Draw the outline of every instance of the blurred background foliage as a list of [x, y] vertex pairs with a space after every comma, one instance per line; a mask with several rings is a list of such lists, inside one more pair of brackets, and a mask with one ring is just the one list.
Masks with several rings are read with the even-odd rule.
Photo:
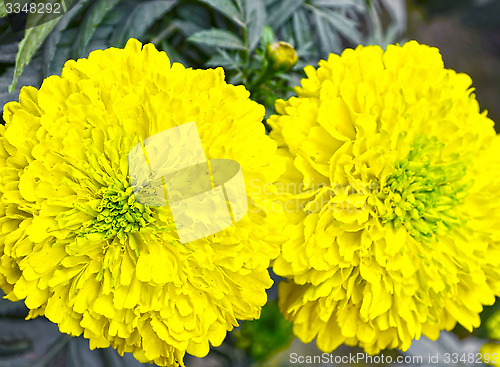
[[[339, 53], [346, 47], [353, 47], [359, 44], [375, 44], [386, 45], [400, 40], [405, 31], [406, 23], [405, 3], [399, 0], [176, 0], [79, 0], [65, 1], [73, 7], [60, 18], [48, 20], [39, 15], [28, 14], [27, 24], [41, 24], [21, 32], [12, 32], [10, 17], [0, 18], [0, 105], [14, 99], [18, 93], [9, 93], [5, 86], [9, 85], [10, 90], [18, 92], [22, 85], [39, 85], [44, 78], [53, 74], [59, 74], [66, 60], [87, 57], [92, 50], [110, 47], [123, 47], [130, 37], [155, 44], [158, 49], [166, 51], [172, 61], [181, 63], [188, 67], [224, 67], [229, 83], [249, 85], [253, 98], [262, 103], [271, 111], [276, 98], [285, 96], [301, 79], [303, 66], [317, 63], [320, 58], [326, 58], [329, 52]], [[265, 51], [267, 44], [274, 41], [286, 41], [296, 49], [299, 56], [299, 62], [291, 72], [268, 75], [266, 85], [255, 83], [267, 69]], [[22, 23], [23, 16], [18, 16], [15, 23]], [[45, 2], [59, 3], [63, 0], [46, 0]]]
[[[9, 101], [16, 100], [21, 87], [25, 85], [39, 86], [45, 77], [60, 73], [66, 60], [87, 57], [92, 50], [123, 46], [130, 37], [155, 44], [157, 48], [166, 52], [172, 61], [196, 68], [223, 67], [230, 83], [245, 85], [255, 99], [266, 106], [267, 115], [273, 112], [275, 99], [286, 98], [304, 75], [302, 69], [307, 64], [315, 65], [331, 52], [340, 53], [346, 48], [362, 44], [377, 44], [384, 47], [388, 44], [413, 39], [440, 47], [447, 66], [470, 74], [474, 81], [482, 108], [488, 108], [493, 119], [500, 122], [499, 88], [500, 84], [500, 0], [141, 0], [45, 0], [44, 3], [63, 3], [67, 11], [60, 17], [22, 14], [7, 16], [4, 2], [0, 1], [0, 108]], [[13, 303], [0, 298], [0, 367], [134, 367], [142, 365], [129, 355], [122, 358], [112, 349], [90, 351], [86, 340], [59, 333], [56, 325], [43, 318], [24, 322], [27, 311], [22, 302]], [[276, 306], [276, 284], [269, 292], [270, 303], [264, 307], [260, 320], [242, 322], [241, 327], [229, 334], [221, 347], [213, 349], [207, 358], [186, 357], [186, 366], [288, 366], [290, 350], [305, 355], [321, 354], [313, 344], [305, 345], [293, 338], [291, 325], [281, 316]], [[458, 327], [451, 333], [444, 333], [437, 343], [423, 339], [410, 348], [406, 355], [426, 354], [431, 348], [442, 353], [469, 349], [477, 352], [481, 344], [492, 337], [492, 328], [498, 328], [498, 323], [487, 322], [500, 308], [496, 306], [484, 308], [482, 326], [472, 334]], [[296, 50], [299, 62], [277, 68], [270, 57], [269, 45], [279, 41], [286, 42]], [[343, 346], [334, 352], [338, 355], [362, 352], [358, 349]], [[398, 355], [396, 351], [385, 351], [385, 355]]]

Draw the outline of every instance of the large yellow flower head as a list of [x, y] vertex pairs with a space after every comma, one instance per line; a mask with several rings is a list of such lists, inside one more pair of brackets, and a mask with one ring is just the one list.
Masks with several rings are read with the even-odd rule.
[[4, 106], [5, 126], [0, 126], [0, 286], [12, 301], [24, 299], [32, 317], [43, 315], [57, 324], [62, 332], [89, 338], [91, 348], [115, 347], [120, 353], [132, 352], [139, 361], [171, 366], [182, 365], [185, 352], [199, 357], [207, 355], [209, 344], [217, 347], [239, 320], [259, 317], [261, 306], [266, 303], [266, 290], [272, 283], [267, 270], [270, 260], [279, 254], [279, 245], [269, 229], [275, 226], [259, 207], [266, 204], [256, 191], [248, 199], [249, 213], [235, 225], [207, 237], [185, 243], [180, 242], [169, 206], [149, 207], [136, 201], [130, 179], [128, 155], [132, 148], [146, 139], [168, 129], [195, 121], [207, 159], [230, 159], [239, 163], [246, 183], [258, 187], [276, 179], [285, 170], [281, 160], [275, 157], [277, 146], [265, 133], [262, 123], [265, 108], [249, 99], [249, 93], [244, 87], [226, 84], [222, 70], [191, 70], [177, 64], [170, 65], [167, 55], [150, 44], [143, 46], [137, 40], [130, 40], [125, 48], [93, 51], [88, 58], [67, 62], [60, 76], [47, 77], [39, 90], [32, 87], [23, 88], [18, 101]]
[[482, 113], [472, 92], [470, 77], [444, 68], [439, 50], [413, 41], [401, 46], [390, 45], [385, 52], [378, 45], [345, 50], [340, 57], [333, 54], [316, 69], [309, 65], [305, 70], [307, 77], [296, 91], [298, 96], [276, 103], [278, 114], [269, 119], [272, 133], [288, 162], [287, 173], [282, 177], [284, 204], [290, 223], [285, 232], [288, 238], [273, 268], [276, 273], [292, 280], [279, 285], [280, 309], [294, 323], [294, 331], [303, 342], [314, 340], [322, 351], [329, 352], [343, 343], [364, 348], [370, 354], [386, 348], [406, 349], [423, 334], [435, 340], [442, 329], [451, 330], [458, 322], [470, 330], [480, 324], [479, 314], [485, 304], [492, 304], [500, 292], [500, 142], [493, 128], [493, 122]]

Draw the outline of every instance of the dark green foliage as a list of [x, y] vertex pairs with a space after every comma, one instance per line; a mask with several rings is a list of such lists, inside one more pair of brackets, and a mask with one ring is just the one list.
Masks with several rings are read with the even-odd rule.
[[293, 338], [292, 328], [292, 324], [288, 321], [284, 319], [279, 309], [276, 300], [264, 306], [262, 310], [261, 317], [257, 320], [243, 322], [239, 330], [234, 333], [234, 343], [235, 347], [246, 350], [250, 357], [257, 361], [261, 362], [266, 361], [269, 357], [288, 346], [291, 342]]
[[[155, 0], [81, 0], [63, 16], [46, 22], [38, 27], [26, 29], [15, 58], [11, 60], [17, 42], [3, 43], [6, 38], [13, 37], [5, 18], [0, 20], [0, 49], [6, 47], [7, 52], [0, 54], [0, 69], [3, 86], [5, 77], [14, 75], [10, 89], [13, 95], [5, 95], [7, 91], [0, 90], [0, 104], [15, 98], [16, 92], [15, 86], [23, 72], [30, 76], [21, 80], [21, 85], [30, 84], [37, 86], [45, 76], [60, 73], [65, 61], [87, 56], [94, 49], [112, 47], [122, 47], [131, 36], [145, 42], [152, 42], [160, 49], [166, 51], [172, 61], [178, 61], [189, 67], [224, 67], [229, 81], [235, 84], [248, 84], [261, 78], [265, 62], [262, 55], [268, 41], [287, 41], [297, 49], [300, 59], [295, 70], [284, 75], [275, 75], [265, 82], [265, 91], [256, 92], [263, 84], [254, 85], [253, 96], [271, 111], [276, 98], [283, 98], [302, 77], [301, 70], [304, 65], [317, 63], [318, 59], [327, 57], [329, 52], [341, 52], [345, 46], [354, 46], [360, 43], [388, 43], [378, 19], [385, 0], [366, 2], [355, 0], [330, 1], [324, 0]], [[389, 36], [391, 42], [396, 41], [403, 31], [398, 13], [393, 13], [393, 28]], [[263, 33], [266, 25], [270, 26], [272, 36], [265, 40]], [[40, 21], [30, 16], [27, 23]], [[379, 35], [379, 39], [374, 39], [374, 35]]]

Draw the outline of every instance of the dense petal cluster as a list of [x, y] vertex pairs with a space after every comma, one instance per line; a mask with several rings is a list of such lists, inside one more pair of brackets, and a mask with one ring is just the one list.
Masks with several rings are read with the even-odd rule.
[[358, 47], [320, 61], [318, 69], [311, 66], [304, 68], [307, 76], [296, 90], [298, 96], [276, 103], [278, 114], [270, 117], [271, 135], [278, 143], [281, 153], [288, 161], [281, 192], [289, 224], [284, 232], [288, 237], [274, 266], [274, 272], [291, 280], [279, 285], [280, 308], [287, 318], [294, 322], [294, 331], [303, 342], [314, 340], [322, 351], [329, 352], [343, 343], [362, 347], [370, 354], [386, 348], [406, 349], [423, 334], [435, 340], [442, 329], [451, 330], [458, 322], [469, 330], [480, 325], [479, 315], [484, 305], [491, 305], [500, 292], [500, 141], [493, 128], [494, 123], [480, 109], [471, 88], [471, 77], [444, 68], [439, 50], [413, 41], [400, 46], [390, 45], [385, 52], [379, 46]]
[[[267, 270], [271, 259], [279, 255], [279, 238], [270, 231], [280, 225], [258, 208], [267, 204], [259, 188], [276, 179], [285, 169], [283, 161], [275, 155], [278, 146], [265, 133], [262, 123], [265, 108], [250, 100], [245, 87], [226, 84], [222, 70], [191, 70], [177, 64], [170, 65], [167, 55], [150, 44], [144, 46], [131, 39], [124, 48], [93, 51], [88, 58], [67, 62], [61, 76], [48, 77], [39, 89], [23, 87], [18, 101], [4, 106], [5, 125], [0, 128], [0, 286], [12, 301], [24, 299], [32, 318], [41, 315], [58, 324], [61, 331], [73, 335], [83, 335], [90, 340], [91, 348], [115, 347], [121, 354], [131, 351], [140, 362], [153, 361], [159, 365], [182, 365], [185, 352], [201, 357], [207, 354], [210, 344], [217, 347], [239, 319], [251, 319], [259, 316], [261, 308], [266, 302], [266, 290], [272, 283]], [[208, 237], [187, 243], [180, 243], [169, 207], [148, 207], [136, 202], [131, 185], [127, 158], [130, 149], [155, 133], [195, 121], [207, 159], [229, 159], [239, 162], [249, 191], [249, 213], [235, 225]]]

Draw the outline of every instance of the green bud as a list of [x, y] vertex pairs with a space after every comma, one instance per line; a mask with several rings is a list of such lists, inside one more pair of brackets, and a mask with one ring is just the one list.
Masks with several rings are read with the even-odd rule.
[[298, 60], [298, 55], [296, 51], [293, 46], [286, 42], [281, 41], [268, 44], [266, 51], [266, 56], [269, 62], [270, 67], [274, 70], [279, 71], [287, 71], [297, 64]]

